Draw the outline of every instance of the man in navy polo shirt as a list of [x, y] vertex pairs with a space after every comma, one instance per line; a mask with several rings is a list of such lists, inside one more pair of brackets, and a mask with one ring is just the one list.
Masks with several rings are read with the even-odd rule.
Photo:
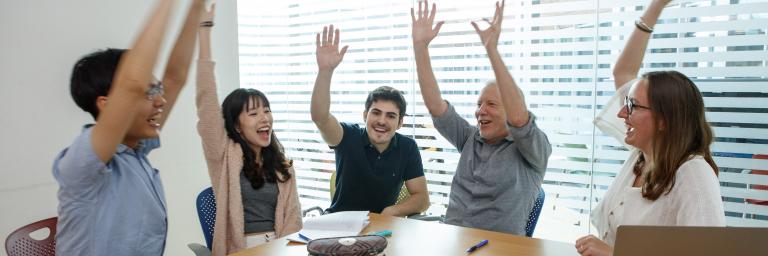
[[[379, 87], [370, 93], [366, 101], [363, 116], [366, 123], [364, 128], [356, 124], [341, 123], [329, 112], [330, 104], [330, 83], [334, 69], [338, 66], [347, 50], [347, 45], [339, 51], [339, 29], [324, 27], [322, 35], [318, 32], [316, 40], [317, 48], [316, 52], [319, 71], [316, 80], [311, 103], [311, 114], [313, 122], [317, 125], [325, 142], [335, 150], [337, 174], [335, 192], [328, 212], [363, 210], [394, 216], [405, 216], [422, 212], [429, 206], [428, 194], [419, 150], [414, 140], [395, 132], [403, 125], [406, 103], [401, 93], [396, 89], [386, 86]], [[404, 181], [411, 196], [404, 202], [395, 206], [396, 199]]]

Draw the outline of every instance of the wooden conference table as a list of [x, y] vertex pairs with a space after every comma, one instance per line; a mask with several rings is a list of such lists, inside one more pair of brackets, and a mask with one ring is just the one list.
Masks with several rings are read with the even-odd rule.
[[[372, 231], [391, 230], [393, 234], [388, 239], [388, 245], [384, 253], [389, 256], [408, 255], [466, 255], [466, 249], [484, 239], [489, 239], [489, 244], [475, 251], [472, 255], [552, 255], [557, 256], [578, 255], [573, 245], [565, 243], [513, 235], [471, 228], [442, 224], [435, 222], [415, 220], [381, 215], [370, 212], [370, 224], [361, 232], [364, 234]], [[308, 255], [305, 244], [290, 242], [284, 237], [259, 246], [255, 247], [230, 255], [238, 256], [261, 255]]]

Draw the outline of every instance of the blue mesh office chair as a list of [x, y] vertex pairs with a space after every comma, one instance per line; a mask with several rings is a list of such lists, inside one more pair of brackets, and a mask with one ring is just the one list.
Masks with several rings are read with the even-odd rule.
[[540, 214], [542, 209], [545, 198], [545, 193], [542, 187], [541, 189], [540, 187], [538, 195], [534, 203], [534, 207], [530, 213], [528, 221], [525, 229], [527, 237], [532, 237]]
[[209, 250], [212, 248], [212, 240], [215, 223], [216, 213], [216, 203], [213, 191], [211, 187], [208, 187], [199, 194], [196, 202], [198, 215], [203, 232], [206, 242], [206, 244]]

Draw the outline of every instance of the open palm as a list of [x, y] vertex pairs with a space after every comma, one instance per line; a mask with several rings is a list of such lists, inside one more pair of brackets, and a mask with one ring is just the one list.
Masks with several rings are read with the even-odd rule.
[[503, 13], [505, 3], [502, 0], [501, 4], [498, 2], [496, 2], [496, 8], [494, 16], [492, 20], [485, 18], [483, 20], [489, 23], [490, 26], [485, 30], [481, 30], [475, 21], [470, 22], [480, 37], [481, 41], [486, 48], [494, 48], [497, 46], [502, 27]]
[[414, 9], [411, 7], [412, 27], [412, 36], [414, 45], [428, 45], [437, 35], [444, 22], [440, 21], [433, 29], [434, 20], [436, 12], [436, 6], [433, 2], [431, 13], [429, 9], [428, 1], [419, 1], [418, 14], [414, 13]]
[[324, 27], [322, 34], [318, 33], [316, 37], [316, 55], [318, 67], [321, 70], [333, 70], [340, 64], [347, 50], [348, 46], [344, 46], [339, 52], [340, 31], [338, 29], [334, 30], [333, 24], [328, 27]]

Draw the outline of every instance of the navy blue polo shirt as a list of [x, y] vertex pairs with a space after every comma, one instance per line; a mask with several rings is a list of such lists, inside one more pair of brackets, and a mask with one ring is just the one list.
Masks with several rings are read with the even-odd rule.
[[332, 205], [326, 210], [330, 212], [347, 211], [359, 211], [364, 210], [379, 213], [388, 206], [394, 205], [404, 181], [424, 176], [420, 153], [415, 141], [396, 132], [387, 149], [380, 153], [370, 142], [365, 129], [356, 124], [342, 123], [343, 137], [339, 145], [331, 148], [335, 150], [336, 166], [336, 189], [332, 199]]

